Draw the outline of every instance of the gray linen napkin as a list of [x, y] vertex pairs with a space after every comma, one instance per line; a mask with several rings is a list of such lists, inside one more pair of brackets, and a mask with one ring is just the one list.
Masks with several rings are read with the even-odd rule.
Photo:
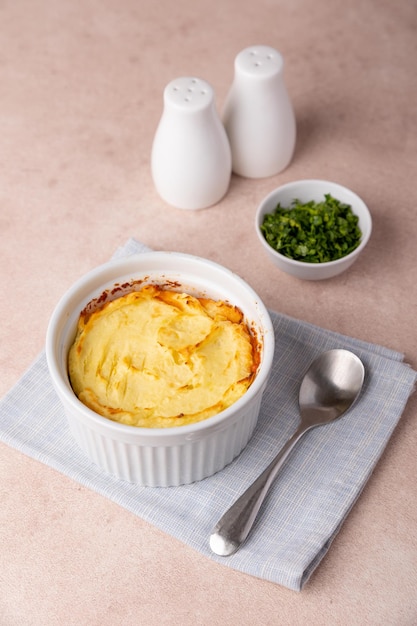
[[[293, 590], [300, 591], [324, 556], [375, 467], [393, 431], [414, 388], [417, 374], [403, 362], [403, 355], [388, 349], [351, 338], [272, 312], [272, 318], [276, 333], [276, 356], [271, 377], [264, 395], [259, 421], [252, 439], [239, 457], [221, 472], [198, 483], [174, 488], [144, 488], [129, 484], [106, 474], [90, 462], [80, 450], [70, 434], [62, 408], [50, 380], [43, 351], [23, 377], [0, 402], [0, 439], [7, 444], [69, 476], [83, 485], [105, 496], [216, 561], [246, 573], [278, 583]], [[295, 429], [299, 419], [297, 401], [301, 377], [311, 361], [321, 352], [333, 348], [349, 348], [363, 360], [367, 373], [363, 393], [348, 415], [332, 425], [311, 431], [298, 445], [288, 460], [263, 507], [262, 514], [253, 533], [237, 553], [230, 557], [218, 557], [211, 553], [208, 542], [210, 531], [227, 508], [268, 464]], [[132, 239], [116, 253], [118, 257], [147, 250], [145, 246]]]

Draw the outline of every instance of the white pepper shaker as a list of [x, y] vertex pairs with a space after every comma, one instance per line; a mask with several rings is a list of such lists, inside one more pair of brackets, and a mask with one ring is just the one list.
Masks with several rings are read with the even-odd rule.
[[164, 91], [164, 109], [153, 142], [151, 160], [152, 177], [158, 193], [168, 203], [180, 209], [199, 209], [208, 207], [218, 202], [228, 190], [231, 176], [231, 150], [225, 130], [215, 107], [214, 89], [204, 80], [193, 77], [181, 77], [169, 82]]
[[235, 57], [234, 72], [234, 79], [226, 98], [223, 114], [223, 121], [229, 140], [232, 152], [232, 168], [234, 173], [249, 178], [260, 178], [274, 175], [282, 171], [289, 165], [294, 153], [296, 138], [296, 123], [293, 108], [283, 79], [283, 57], [279, 52], [269, 46], [259, 45], [244, 49]]

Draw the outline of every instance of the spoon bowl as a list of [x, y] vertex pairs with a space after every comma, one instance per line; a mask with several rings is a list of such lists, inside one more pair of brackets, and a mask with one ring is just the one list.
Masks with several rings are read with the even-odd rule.
[[334, 349], [321, 354], [312, 364], [307, 371], [301, 383], [299, 394], [299, 407], [302, 425], [313, 427], [325, 424], [336, 419], [345, 413], [356, 399], [362, 387], [364, 376], [364, 366], [358, 357], [350, 351], [339, 349]]
[[359, 395], [363, 385], [365, 372], [363, 364], [357, 356], [348, 350], [334, 349], [323, 353], [311, 364], [302, 381], [299, 393], [299, 406], [301, 421], [296, 431], [265, 470], [225, 513], [216, 525], [210, 537], [210, 546], [215, 555], [228, 556], [236, 552], [248, 536], [261, 506], [276, 476], [296, 444], [306, 432], [315, 427], [327, 424], [339, 418], [349, 410]]

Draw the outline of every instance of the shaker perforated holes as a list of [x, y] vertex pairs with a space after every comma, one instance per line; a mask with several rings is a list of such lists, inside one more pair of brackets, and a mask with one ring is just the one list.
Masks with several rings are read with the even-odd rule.
[[204, 81], [201, 79], [185, 77], [176, 80], [166, 92], [166, 96], [173, 105], [185, 107], [189, 110], [204, 108], [210, 102], [213, 97], [213, 93], [211, 87]]
[[264, 62], [268, 62], [272, 61], [274, 57], [272, 53], [268, 53], [264, 54], [262, 52], [260, 53], [259, 54], [257, 50], [251, 50], [249, 54], [253, 59], [253, 64], [255, 67], [259, 67], [263, 65]]
[[236, 58], [236, 63], [240, 71], [244, 71], [248, 75], [264, 77], [272, 76], [281, 71], [283, 63], [283, 60], [280, 54], [275, 50], [268, 46], [255, 46], [257, 47], [244, 49]]

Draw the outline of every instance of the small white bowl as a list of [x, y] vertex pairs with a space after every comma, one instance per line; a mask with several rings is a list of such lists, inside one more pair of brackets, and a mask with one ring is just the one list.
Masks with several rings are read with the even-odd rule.
[[[71, 432], [81, 448], [93, 462], [105, 471], [127, 481], [145, 486], [176, 486], [205, 478], [222, 469], [240, 453], [249, 441], [257, 422], [262, 396], [269, 376], [274, 354], [274, 335], [271, 320], [266, 308], [255, 292], [238, 276], [216, 263], [190, 255], [167, 252], [151, 252], [132, 256], [107, 263], [84, 276], [63, 296], [51, 316], [46, 337], [46, 357], [53, 384], [62, 403]], [[166, 285], [176, 290], [228, 301], [241, 309], [249, 326], [261, 343], [261, 360], [255, 379], [244, 395], [239, 400], [222, 412], [198, 423], [172, 428], [141, 428], [114, 422], [92, 411], [77, 398], [70, 385], [67, 367], [68, 351], [73, 341], [80, 312], [89, 303], [103, 294], [109, 294], [108, 299], [132, 290], [139, 282], [143, 284], [149, 283]], [[111, 295], [116, 288], [116, 295]]]
[[[261, 243], [272, 262], [280, 269], [289, 274], [301, 279], [310, 280], [319, 280], [331, 278], [345, 271], [356, 261], [366, 245], [370, 237], [372, 229], [372, 219], [366, 204], [354, 192], [339, 184], [327, 181], [314, 179], [295, 181], [281, 186], [272, 191], [260, 204], [257, 210], [255, 222], [256, 232]], [[278, 203], [283, 207], [290, 207], [292, 202], [295, 198], [304, 204], [312, 200], [317, 202], [322, 201], [327, 193], [342, 202], [350, 205], [354, 214], [359, 218], [359, 227], [362, 233], [361, 240], [357, 248], [347, 255], [334, 261], [319, 263], [310, 263], [291, 259], [273, 249], [267, 242], [261, 230], [261, 226], [265, 215], [274, 211]]]

